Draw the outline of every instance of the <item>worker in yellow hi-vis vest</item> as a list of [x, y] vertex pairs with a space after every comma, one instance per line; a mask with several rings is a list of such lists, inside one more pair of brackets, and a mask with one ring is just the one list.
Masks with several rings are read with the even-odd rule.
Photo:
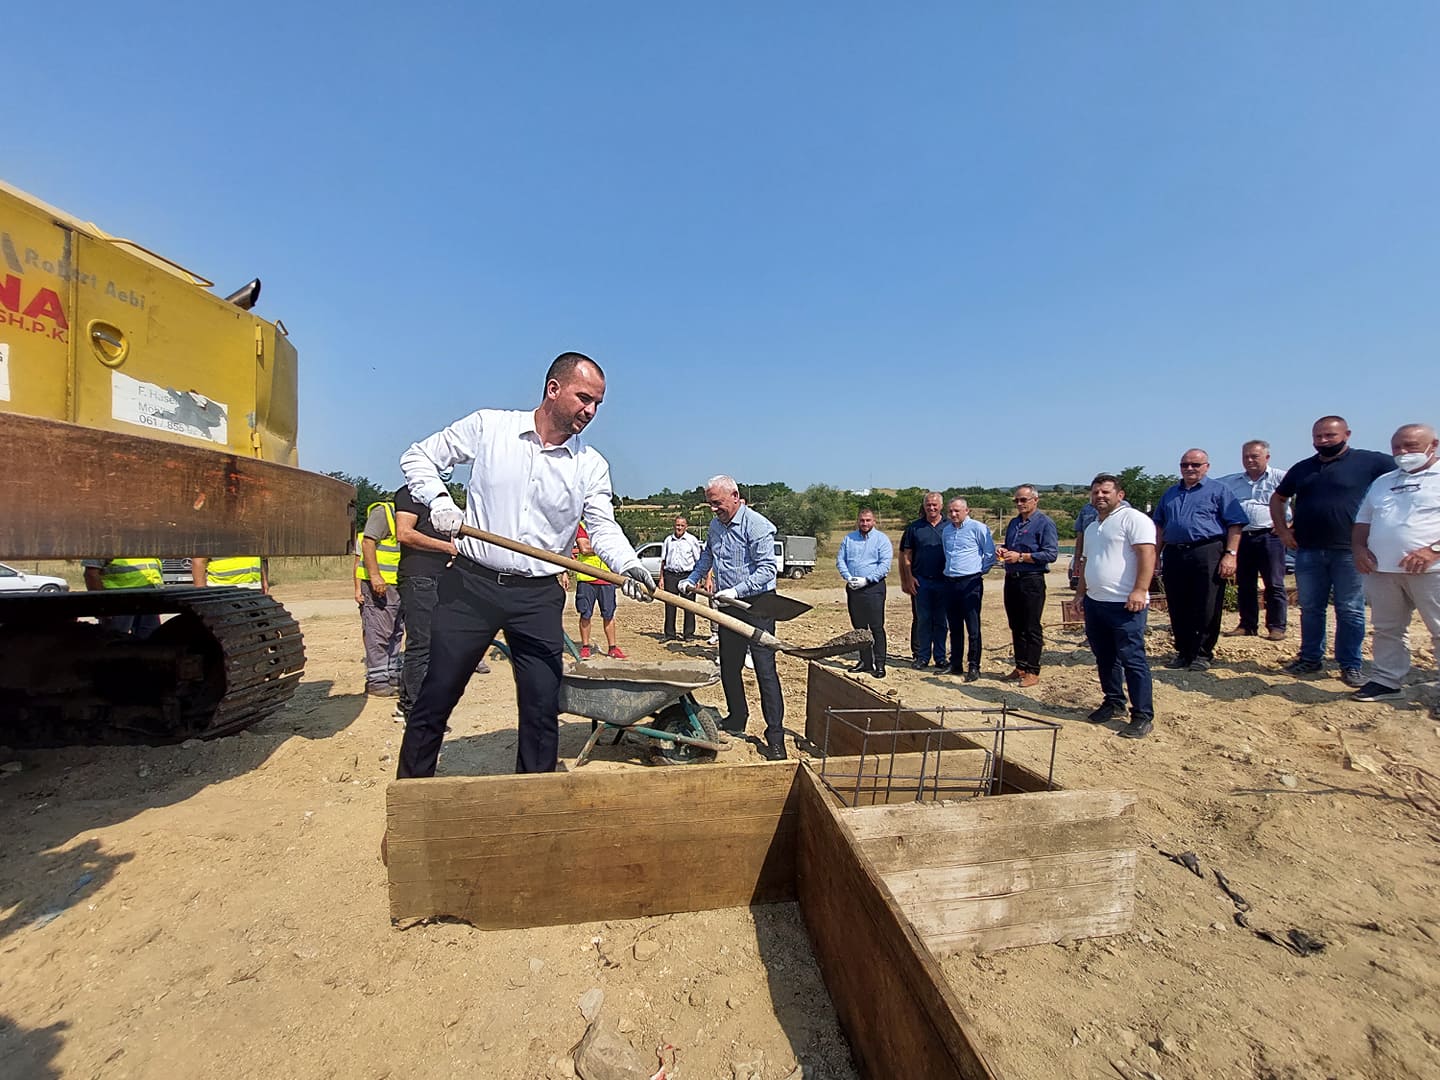
[[[93, 591], [120, 589], [158, 588], [164, 585], [161, 561], [157, 558], [111, 558], [82, 560], [86, 589]], [[99, 619], [101, 625], [112, 631], [142, 639], [149, 637], [160, 625], [159, 615], [152, 613], [104, 616]]]
[[366, 693], [373, 696], [394, 697], [399, 695], [402, 678], [404, 619], [397, 582], [400, 557], [400, 544], [397, 536], [394, 503], [376, 502], [369, 506], [364, 528], [357, 538], [355, 572], [355, 598], [361, 614], [366, 667]]
[[269, 592], [268, 571], [268, 560], [261, 557], [210, 558], [197, 556], [191, 559], [192, 580], [196, 587], [225, 586], [257, 590], [267, 596]]

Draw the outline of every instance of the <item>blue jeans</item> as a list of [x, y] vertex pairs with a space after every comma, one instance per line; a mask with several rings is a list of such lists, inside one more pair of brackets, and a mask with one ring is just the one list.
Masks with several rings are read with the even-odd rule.
[[914, 660], [934, 663], [938, 667], [946, 667], [947, 607], [947, 591], [944, 579], [916, 578], [917, 591], [915, 599], [916, 640], [914, 650]]
[[1127, 612], [1125, 603], [1096, 601], [1087, 596], [1083, 602], [1087, 636], [1096, 659], [1097, 669], [1105, 703], [1123, 709], [1126, 703], [1126, 688], [1129, 692], [1131, 719], [1154, 719], [1152, 678], [1145, 651], [1146, 610]]
[[1295, 552], [1295, 574], [1299, 598], [1301, 631], [1300, 659], [1318, 662], [1324, 660], [1327, 632], [1326, 609], [1333, 599], [1336, 615], [1335, 660], [1342, 669], [1359, 669], [1362, 665], [1361, 649], [1365, 634], [1365, 616], [1363, 582], [1354, 565], [1350, 550], [1301, 548]]

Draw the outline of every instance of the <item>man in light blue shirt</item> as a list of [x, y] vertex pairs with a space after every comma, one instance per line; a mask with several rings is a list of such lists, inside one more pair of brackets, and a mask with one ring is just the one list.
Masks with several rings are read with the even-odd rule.
[[1236, 500], [1247, 517], [1239, 542], [1236, 570], [1239, 625], [1222, 636], [1254, 636], [1259, 634], [1259, 598], [1256, 583], [1257, 574], [1263, 583], [1267, 638], [1282, 641], [1286, 636], [1288, 617], [1288, 599], [1285, 586], [1285, 548], [1273, 526], [1270, 501], [1286, 475], [1285, 470], [1269, 466], [1270, 450], [1268, 442], [1256, 439], [1244, 444], [1242, 452], [1243, 471], [1222, 477], [1219, 482]]
[[[980, 616], [983, 598], [983, 576], [994, 565], [997, 556], [993, 537], [988, 527], [968, 517], [968, 502], [962, 498], [956, 498], [947, 506], [949, 520], [942, 530], [947, 592], [947, 616], [951, 639], [950, 675], [963, 675], [966, 683], [977, 681], [979, 677], [982, 644]], [[969, 638], [968, 667], [961, 667], [967, 633]]]
[[857, 530], [844, 536], [837, 554], [836, 567], [847, 586], [847, 605], [852, 626], [856, 629], [870, 629], [874, 645], [861, 647], [858, 663], [851, 670], [855, 673], [867, 672], [878, 678], [884, 678], [887, 652], [884, 622], [886, 595], [886, 577], [891, 567], [893, 555], [892, 543], [886, 535], [875, 528], [875, 515], [870, 508], [861, 508], [857, 518]]
[[[705, 490], [706, 500], [714, 514], [701, 555], [690, 575], [678, 586], [682, 594], [691, 594], [713, 567], [717, 599], [743, 599], [774, 592], [777, 572], [774, 554], [775, 527], [767, 518], [746, 506], [740, 498], [735, 480], [722, 474], [708, 480]], [[748, 642], [746, 638], [722, 626], [718, 629], [721, 678], [729, 715], [722, 721], [721, 728], [731, 735], [744, 735], [749, 713], [742, 673]], [[757, 647], [751, 651], [765, 725], [766, 746], [762, 754], [771, 761], [786, 759], [783, 722], [784, 708], [774, 651]], [[757, 616], [751, 612], [729, 607], [726, 612], [773, 635], [776, 620]]]

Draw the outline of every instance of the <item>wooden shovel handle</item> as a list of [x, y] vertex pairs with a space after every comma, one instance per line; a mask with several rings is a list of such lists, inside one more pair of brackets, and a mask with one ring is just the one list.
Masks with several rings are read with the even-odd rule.
[[[461, 525], [460, 534], [523, 555], [621, 586], [631, 579], [604, 567], [597, 566], [466, 525]], [[753, 643], [769, 649], [784, 648], [783, 644], [772, 635], [721, 610], [656, 587], [652, 594], [654, 598], [672, 606], [695, 613], [749, 639]]]

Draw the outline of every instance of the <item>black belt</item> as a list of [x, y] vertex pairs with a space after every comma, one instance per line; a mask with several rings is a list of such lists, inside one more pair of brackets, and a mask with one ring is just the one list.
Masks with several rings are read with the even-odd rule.
[[513, 573], [501, 572], [485, 566], [467, 557], [461, 555], [456, 557], [454, 565], [465, 571], [505, 587], [555, 585], [557, 576], [553, 575], [532, 576]]
[[1188, 542], [1167, 542], [1165, 546], [1175, 548], [1181, 550], [1185, 550], [1197, 548], [1223, 542], [1225, 538], [1224, 536], [1218, 536], [1201, 540]]
[[1251, 536], [1256, 536], [1274, 534], [1273, 528], [1269, 527], [1246, 529], [1242, 531], [1242, 535]]

